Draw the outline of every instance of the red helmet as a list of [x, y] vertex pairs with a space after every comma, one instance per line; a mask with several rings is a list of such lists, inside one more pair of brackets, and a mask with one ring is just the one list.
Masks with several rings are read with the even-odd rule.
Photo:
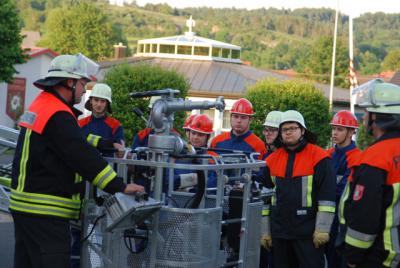
[[213, 121], [205, 114], [200, 114], [195, 117], [190, 124], [189, 127], [190, 130], [206, 134], [210, 134], [213, 133]]
[[345, 110], [341, 110], [336, 113], [332, 119], [330, 125], [340, 126], [357, 129], [359, 127], [357, 119], [354, 114], [349, 111]]
[[193, 114], [186, 118], [185, 122], [184, 120], [183, 128], [184, 130], [188, 130], [189, 128], [189, 126], [194, 118], [198, 115], [195, 114]]
[[244, 98], [241, 98], [234, 103], [230, 112], [232, 113], [239, 114], [247, 115], [251, 116], [255, 114], [254, 113], [253, 108], [251, 102]]

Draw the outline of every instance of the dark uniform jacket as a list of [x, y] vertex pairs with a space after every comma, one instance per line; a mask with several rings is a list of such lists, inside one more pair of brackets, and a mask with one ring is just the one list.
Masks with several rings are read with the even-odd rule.
[[107, 163], [99, 154], [96, 149], [87, 142], [77, 122], [76, 116], [81, 112], [69, 106], [59, 97], [47, 92], [42, 92], [34, 101], [27, 112], [21, 118], [21, 129], [13, 163], [10, 208], [13, 213], [20, 213], [69, 219], [75, 219], [79, 217], [80, 205], [80, 194], [83, 189], [82, 177], [98, 187], [110, 193], [121, 192], [127, 187]]
[[400, 245], [399, 241], [400, 221], [400, 132], [391, 132], [384, 135], [364, 151], [361, 157], [360, 164], [354, 175], [352, 187], [349, 200], [345, 204], [345, 216], [347, 225], [347, 231], [345, 239], [346, 244], [345, 255], [349, 263], [362, 265], [362, 263], [374, 263], [378, 267], [399, 267], [400, 259]]
[[271, 209], [270, 213], [271, 223], [271, 233], [273, 238], [290, 239], [311, 239], [315, 228], [322, 232], [329, 232], [335, 210], [335, 179], [331, 164], [331, 161], [327, 153], [321, 148], [303, 140], [298, 148], [292, 151], [282, 147], [277, 150], [266, 159], [267, 166], [265, 183], [268, 188], [274, 188], [276, 193], [271, 202]]

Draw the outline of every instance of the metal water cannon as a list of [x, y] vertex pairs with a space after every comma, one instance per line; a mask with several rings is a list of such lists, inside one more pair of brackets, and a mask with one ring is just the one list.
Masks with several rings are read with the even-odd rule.
[[176, 153], [176, 154], [181, 153], [187, 148], [185, 141], [171, 131], [173, 127], [174, 119], [174, 113], [178, 111], [190, 111], [196, 109], [206, 109], [215, 108], [222, 112], [225, 107], [224, 97], [220, 96], [214, 101], [191, 101], [176, 97], [180, 92], [179, 90], [171, 89], [164, 89], [158, 90], [134, 93], [129, 94], [133, 98], [137, 98], [157, 96], [162, 96], [152, 106], [152, 110], [150, 116], [148, 125], [154, 129], [155, 134], [149, 136], [149, 148], [155, 151], [163, 152]]

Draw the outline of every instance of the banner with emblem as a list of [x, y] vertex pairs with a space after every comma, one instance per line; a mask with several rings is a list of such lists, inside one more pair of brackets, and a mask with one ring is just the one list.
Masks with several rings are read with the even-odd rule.
[[24, 111], [25, 98], [26, 86], [26, 79], [24, 78], [15, 78], [12, 82], [8, 84], [7, 89], [7, 95], [6, 112], [9, 117], [15, 121], [17, 121]]

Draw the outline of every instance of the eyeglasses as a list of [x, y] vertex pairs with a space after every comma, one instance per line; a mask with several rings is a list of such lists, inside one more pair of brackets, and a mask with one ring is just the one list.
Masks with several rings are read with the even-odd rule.
[[300, 128], [301, 127], [290, 127], [288, 128], [283, 128], [281, 129], [282, 133], [286, 134], [288, 133], [292, 133], [296, 131], [296, 130]]
[[266, 133], [273, 133], [278, 131], [278, 128], [264, 128], [263, 132]]

